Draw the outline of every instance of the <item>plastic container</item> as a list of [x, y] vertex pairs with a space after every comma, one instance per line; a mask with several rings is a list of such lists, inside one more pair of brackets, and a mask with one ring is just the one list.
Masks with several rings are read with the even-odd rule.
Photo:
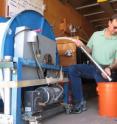
[[101, 116], [105, 116], [115, 118], [117, 118], [117, 82], [99, 82], [97, 85], [98, 99], [99, 109], [99, 113]]

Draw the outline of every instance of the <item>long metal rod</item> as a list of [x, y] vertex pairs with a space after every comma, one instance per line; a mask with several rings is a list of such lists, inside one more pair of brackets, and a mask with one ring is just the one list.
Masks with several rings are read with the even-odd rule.
[[107, 74], [102, 68], [91, 56], [83, 47], [80, 47], [83, 51], [89, 58], [97, 67], [108, 79], [110, 81], [112, 81], [111, 76], [110, 78]]
[[[83, 51], [89, 58], [96, 66], [107, 78], [109, 81], [112, 81], [112, 78], [109, 76], [107, 74], [102, 68], [92, 57], [83, 47], [80, 47]], [[63, 39], [67, 40], [70, 40], [76, 43], [77, 40], [72, 38], [66, 37], [59, 37], [55, 39], [58, 40], [65, 40]]]

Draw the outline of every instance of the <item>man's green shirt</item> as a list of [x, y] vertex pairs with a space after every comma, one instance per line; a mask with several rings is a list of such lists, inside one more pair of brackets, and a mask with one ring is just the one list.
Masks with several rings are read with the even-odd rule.
[[87, 45], [88, 47], [92, 49], [92, 56], [97, 63], [101, 65], [108, 65], [113, 64], [111, 63], [115, 60], [113, 59], [117, 59], [117, 35], [115, 36], [109, 37], [111, 38], [107, 38], [104, 36], [104, 32], [105, 30], [101, 31], [98, 31], [93, 34], [89, 40], [88, 44]]

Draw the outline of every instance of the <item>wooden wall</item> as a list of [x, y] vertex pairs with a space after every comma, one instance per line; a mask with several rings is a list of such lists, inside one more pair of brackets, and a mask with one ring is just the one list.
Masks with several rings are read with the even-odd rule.
[[[61, 20], [66, 19], [67, 24], [72, 24], [78, 27], [80, 27], [80, 29], [78, 31], [78, 35], [87, 40], [91, 35], [94, 31], [92, 25], [87, 21], [89, 20], [87, 20], [77, 12], [75, 11], [73, 7], [68, 4], [64, 4], [62, 3], [58, 0], [44, 0], [45, 4], [46, 4], [46, 8], [45, 13], [44, 12], [45, 17], [53, 27], [54, 31], [56, 36], [61, 36], [63, 35], [61, 31], [60, 30], [59, 31], [60, 27]], [[7, 0], [0, 0], [0, 16], [5, 16], [5, 1]]]
[[5, 14], [5, 0], [0, 0], [0, 16], [3, 16], [4, 18]]
[[88, 39], [94, 31], [92, 25], [87, 21], [89, 20], [87, 20], [77, 12], [75, 11], [73, 7], [68, 4], [64, 4], [62, 3], [58, 0], [45, 0], [46, 6], [45, 14], [45, 18], [50, 22], [54, 29], [55, 33], [57, 36], [61, 35], [61, 33], [59, 29], [59, 27], [60, 23], [63, 18], [66, 18], [67, 22], [67, 23], [71, 23], [73, 24], [82, 27], [79, 30], [79, 35], [85, 39]]

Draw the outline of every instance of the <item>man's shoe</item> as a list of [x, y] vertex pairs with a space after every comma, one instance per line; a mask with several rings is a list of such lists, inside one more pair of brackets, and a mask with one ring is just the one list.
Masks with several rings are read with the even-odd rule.
[[70, 113], [76, 114], [80, 114], [82, 112], [87, 110], [86, 103], [86, 101], [84, 101], [80, 102], [80, 103], [75, 105], [73, 108], [72, 112]]
[[79, 114], [83, 111], [82, 110], [81, 108], [73, 108], [72, 112], [70, 113], [75, 114]]

